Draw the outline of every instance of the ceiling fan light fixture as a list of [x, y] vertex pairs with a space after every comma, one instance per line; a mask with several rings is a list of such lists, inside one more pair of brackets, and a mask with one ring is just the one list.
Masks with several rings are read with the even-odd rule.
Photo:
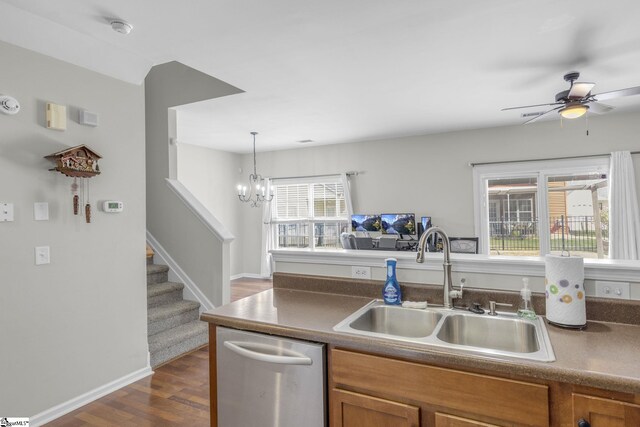
[[578, 118], [582, 116], [586, 113], [589, 108], [587, 105], [579, 104], [571, 104], [559, 110], [559, 114], [564, 118], [569, 119], [573, 119]]

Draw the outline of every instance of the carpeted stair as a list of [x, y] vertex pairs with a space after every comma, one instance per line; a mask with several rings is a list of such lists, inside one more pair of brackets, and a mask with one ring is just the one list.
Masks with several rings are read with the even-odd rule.
[[148, 330], [149, 349], [151, 356], [151, 366], [156, 367], [163, 363], [202, 346], [208, 343], [208, 332], [207, 323], [199, 321], [199, 303], [183, 299], [183, 284], [168, 281], [168, 267], [163, 265], [147, 264]]

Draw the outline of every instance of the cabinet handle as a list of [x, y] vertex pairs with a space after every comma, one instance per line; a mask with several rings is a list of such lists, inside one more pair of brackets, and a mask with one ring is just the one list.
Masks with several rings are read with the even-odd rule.
[[579, 421], [578, 419], [577, 426], [580, 427], [590, 427], [590, 423], [584, 419], [582, 417]]
[[[259, 343], [239, 342], [226, 341], [222, 344], [230, 350], [240, 355], [251, 359], [270, 363], [290, 365], [312, 365], [312, 359], [302, 354], [286, 349], [281, 349], [277, 347]], [[285, 355], [277, 355], [282, 352]]]

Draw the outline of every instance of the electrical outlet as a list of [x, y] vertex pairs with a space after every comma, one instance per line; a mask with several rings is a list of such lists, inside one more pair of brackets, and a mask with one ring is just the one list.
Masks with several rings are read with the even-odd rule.
[[595, 281], [596, 292], [596, 296], [599, 297], [621, 299], [630, 299], [630, 291], [628, 282], [602, 281]]
[[371, 277], [371, 268], [369, 267], [356, 266], [352, 266], [352, 278], [363, 279], [370, 279]]
[[14, 221], [14, 207], [13, 203], [0, 203], [0, 222], [10, 222]]

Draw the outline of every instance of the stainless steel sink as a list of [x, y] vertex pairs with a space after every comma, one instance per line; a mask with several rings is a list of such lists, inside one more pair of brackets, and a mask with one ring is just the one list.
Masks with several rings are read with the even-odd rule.
[[447, 316], [437, 334], [437, 338], [447, 343], [465, 346], [469, 346], [518, 353], [534, 353], [540, 349], [536, 333], [536, 325], [529, 321], [521, 319], [481, 316], [462, 314], [453, 314]]
[[441, 347], [499, 357], [512, 357], [547, 362], [555, 360], [545, 324], [540, 317], [534, 320], [522, 319], [510, 313], [501, 313], [497, 316], [479, 315], [464, 311], [440, 308], [412, 309], [386, 305], [381, 301], [375, 300], [355, 312], [334, 327], [335, 331], [363, 336], [380, 338], [428, 346]]
[[396, 306], [383, 306], [372, 306], [348, 325], [352, 328], [356, 330], [403, 337], [426, 337], [431, 335], [439, 321], [443, 317], [441, 313], [433, 311], [408, 309]]

